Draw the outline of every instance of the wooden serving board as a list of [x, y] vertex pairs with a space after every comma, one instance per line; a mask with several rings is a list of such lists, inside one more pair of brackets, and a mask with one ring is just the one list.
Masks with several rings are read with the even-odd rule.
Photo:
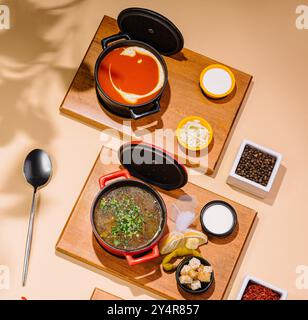
[[[165, 90], [161, 100], [162, 110], [158, 113], [137, 121], [127, 120], [123, 124], [123, 119], [113, 115], [102, 109], [97, 99], [93, 74], [95, 63], [102, 50], [101, 39], [119, 32], [116, 22], [113, 18], [105, 16], [102, 21], [76, 74], [60, 108], [61, 112], [94, 127], [99, 129], [112, 128], [124, 135], [146, 139], [146, 135], [150, 141], [157, 130], [170, 129], [175, 132], [178, 124], [183, 118], [191, 115], [203, 117], [212, 125], [214, 133], [214, 139], [207, 153], [200, 155], [190, 155], [187, 162], [185, 151], [179, 146], [173, 133], [171, 138], [175, 144], [175, 154], [185, 164], [193, 164], [201, 162], [202, 169], [209, 174], [213, 173], [220, 157], [252, 78], [252, 76], [231, 67], [236, 79], [236, 88], [230, 96], [220, 100], [210, 99], [204, 96], [199, 86], [199, 77], [202, 70], [207, 66], [218, 62], [188, 49], [183, 49], [181, 53], [170, 57], [164, 57], [169, 71], [169, 84]], [[155, 145], [165, 148], [164, 141], [155, 141]], [[145, 136], [144, 128], [148, 130]]]
[[[172, 204], [182, 195], [194, 196], [198, 201], [197, 210], [198, 214], [206, 203], [213, 200], [224, 200], [230, 203], [236, 209], [239, 224], [237, 230], [229, 237], [222, 239], [216, 239], [201, 247], [202, 255], [212, 264], [215, 274], [215, 282], [209, 291], [201, 295], [194, 295], [183, 293], [178, 290], [174, 273], [167, 273], [163, 271], [161, 266], [162, 256], [150, 262], [131, 267], [129, 267], [126, 260], [108, 253], [100, 247], [92, 233], [90, 218], [90, 212], [92, 203], [99, 190], [98, 180], [100, 176], [117, 171], [121, 168], [118, 164], [107, 165], [102, 163], [100, 154], [96, 161], [67, 222], [56, 246], [56, 250], [89, 265], [121, 278], [161, 296], [170, 299], [222, 299], [226, 290], [235, 267], [250, 232], [257, 212], [190, 183], [181, 189], [167, 192], [159, 190], [165, 202], [169, 213]], [[168, 227], [166, 231], [174, 229], [174, 222], [168, 217]], [[199, 219], [196, 229], [201, 230]]]
[[92, 300], [124, 300], [116, 296], [106, 292], [97, 288], [96, 287], [92, 294], [91, 299]]

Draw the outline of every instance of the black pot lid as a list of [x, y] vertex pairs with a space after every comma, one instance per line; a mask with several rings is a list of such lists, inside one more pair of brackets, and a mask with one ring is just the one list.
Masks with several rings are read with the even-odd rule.
[[188, 176], [185, 167], [165, 151], [155, 146], [142, 142], [129, 142], [120, 147], [119, 154], [119, 159], [123, 166], [130, 172], [132, 176], [165, 190], [174, 190], [182, 187], [188, 182]]
[[183, 36], [176, 26], [167, 18], [151, 10], [140, 8], [128, 8], [121, 12], [118, 17], [117, 22], [121, 32], [126, 33], [132, 39], [141, 41], [146, 43], [153, 47], [162, 54], [168, 56], [181, 51], [184, 45]]

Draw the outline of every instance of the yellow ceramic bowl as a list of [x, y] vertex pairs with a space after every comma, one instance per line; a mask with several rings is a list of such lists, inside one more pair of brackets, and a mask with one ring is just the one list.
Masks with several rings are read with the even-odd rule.
[[[181, 121], [178, 125], [176, 132], [177, 139], [180, 145], [181, 145], [185, 148], [192, 151], [199, 151], [204, 149], [208, 147], [212, 141], [213, 137], [213, 130], [210, 124], [204, 119], [200, 117], [196, 116], [190, 116], [181, 120]], [[209, 138], [207, 143], [203, 145], [196, 148], [189, 146], [183, 141], [181, 140], [180, 135], [180, 130], [186, 123], [190, 121], [194, 121], [195, 120], [199, 120], [201, 124], [202, 125], [208, 129], [209, 133]]]
[[[234, 90], [236, 82], [235, 79], [233, 72], [227, 67], [223, 65], [219, 64], [212, 64], [214, 65], [210, 65], [203, 70], [200, 76], [200, 85], [205, 94], [211, 98], [218, 99], [223, 98], [227, 96]], [[212, 74], [216, 71], [216, 75], [212, 75], [212, 79], [209, 80], [212, 81], [212, 84], [218, 83], [220, 81], [227, 81], [226, 87], [225, 91], [221, 92], [220, 93], [221, 87], [218, 91], [219, 93], [215, 92], [207, 87], [206, 86], [204, 82], [204, 79], [211, 69], [213, 71]], [[228, 76], [229, 74], [229, 78], [228, 80]]]

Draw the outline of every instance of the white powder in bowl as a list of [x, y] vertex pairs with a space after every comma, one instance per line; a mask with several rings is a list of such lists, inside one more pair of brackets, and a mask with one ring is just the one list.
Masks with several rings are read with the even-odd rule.
[[203, 84], [206, 89], [213, 94], [219, 95], [227, 93], [231, 88], [232, 86], [232, 79], [229, 73], [223, 69], [221, 68], [215, 68], [208, 70], [204, 75], [203, 80]]
[[211, 232], [218, 235], [227, 233], [231, 230], [234, 224], [234, 217], [230, 209], [224, 205], [220, 204], [214, 204], [207, 208], [204, 212], [202, 218], [204, 226]]

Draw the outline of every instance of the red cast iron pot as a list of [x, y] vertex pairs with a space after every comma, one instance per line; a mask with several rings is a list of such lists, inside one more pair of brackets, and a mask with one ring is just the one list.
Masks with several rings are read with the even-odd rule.
[[[91, 211], [91, 220], [93, 232], [99, 244], [105, 249], [111, 253], [120, 256], [124, 256], [127, 260], [128, 264], [132, 266], [152, 260], [160, 256], [158, 247], [158, 243], [162, 236], [163, 235], [167, 220], [167, 210], [164, 201], [158, 192], [148, 185], [138, 180], [132, 179], [128, 170], [121, 170], [104, 176], [99, 179], [100, 191], [94, 200]], [[110, 191], [123, 186], [133, 186], [138, 187], [152, 194], [157, 200], [161, 207], [162, 217], [160, 226], [155, 236], [150, 243], [146, 244], [142, 247], [135, 250], [123, 250], [109, 244], [101, 238], [96, 228], [94, 221], [94, 212], [97, 204], [103, 195]], [[106, 185], [107, 182], [121, 177], [126, 179], [117, 180]], [[138, 256], [144, 253], [144, 255]]]

